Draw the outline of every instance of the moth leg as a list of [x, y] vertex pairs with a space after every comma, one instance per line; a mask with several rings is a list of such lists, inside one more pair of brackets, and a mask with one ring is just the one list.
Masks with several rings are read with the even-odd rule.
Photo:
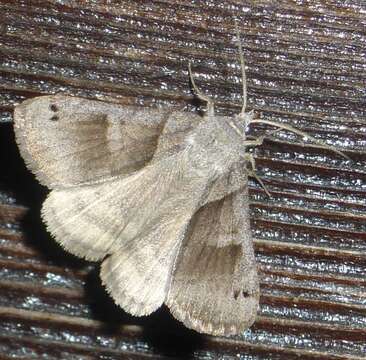
[[337, 154], [348, 160], [351, 158], [347, 156], [347, 155], [340, 151], [335, 147], [327, 144], [321, 140], [318, 139], [313, 137], [307, 133], [297, 129], [289, 125], [285, 124], [281, 124], [273, 121], [257, 119], [251, 119], [250, 122], [251, 124], [256, 123], [260, 123], [270, 125], [278, 128], [279, 129], [285, 130], [293, 133], [305, 139], [312, 141], [315, 144], [306, 144], [305, 146], [315, 147], [320, 148], [326, 149], [332, 151]]
[[249, 176], [254, 177], [258, 182], [269, 197], [271, 197], [271, 195], [269, 191], [260, 178], [257, 174], [256, 171], [256, 165], [255, 160], [253, 154], [249, 153], [245, 153], [243, 158], [249, 162], [251, 166], [251, 170], [248, 171]]
[[261, 137], [256, 138], [253, 140], [246, 140], [244, 143], [245, 146], [258, 146], [262, 145], [262, 144], [264, 140], [264, 136], [259, 136]]
[[[271, 197], [271, 195], [267, 188], [256, 172], [256, 165], [255, 160], [253, 154], [249, 153], [245, 153], [244, 155], [244, 159], [248, 161], [251, 165], [251, 169], [248, 173], [250, 177], [254, 177], [261, 186], [268, 196]], [[275, 133], [281, 130], [282, 129], [277, 129], [273, 131], [272, 131], [253, 140], [250, 140], [245, 142], [246, 146], [260, 146], [263, 142], [265, 138], [266, 137]]]
[[249, 162], [251, 166], [251, 170], [255, 172], [256, 170], [256, 165], [255, 160], [253, 154], [249, 153], [245, 153], [244, 155], [244, 159]]
[[209, 116], [214, 116], [214, 102], [207, 96], [202, 93], [197, 86], [194, 80], [191, 68], [191, 64], [189, 61], [188, 66], [188, 68], [190, 80], [195, 93], [197, 97], [201, 100], [206, 102], [207, 104], [208, 117]]
[[263, 144], [264, 139], [278, 132], [282, 131], [282, 129], [278, 129], [268, 132], [265, 134], [253, 139], [254, 140], [249, 140], [245, 142], [245, 145], [248, 146], [259, 146]]

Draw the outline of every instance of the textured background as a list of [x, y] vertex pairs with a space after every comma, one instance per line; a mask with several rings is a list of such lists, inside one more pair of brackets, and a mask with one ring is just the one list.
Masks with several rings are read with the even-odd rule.
[[[321, 1], [177, 1], [173, 0], [109, 1], [0, 1], [0, 347], [1, 359], [142, 359], [146, 358], [217, 359], [363, 359], [366, 352], [366, 238], [365, 231], [366, 157], [365, 82], [366, 5], [363, 0]], [[98, 279], [98, 266], [78, 260], [62, 251], [48, 235], [40, 220], [39, 209], [47, 191], [39, 185], [25, 167], [15, 145], [12, 127], [12, 107], [29, 97], [59, 92], [109, 101], [147, 106], [172, 106], [191, 111], [198, 110], [189, 87], [186, 64], [191, 60], [198, 85], [215, 99], [218, 112], [232, 114], [240, 109], [240, 71], [234, 37], [234, 18], [238, 18], [247, 65], [249, 104], [264, 119], [291, 124], [326, 142], [337, 146], [353, 159], [349, 162], [328, 151], [304, 146], [291, 134], [279, 133], [256, 152], [259, 172], [274, 197], [268, 198], [256, 183], [251, 183], [252, 223], [261, 278], [261, 307], [256, 324], [240, 337], [228, 339], [201, 336], [186, 329], [173, 319], [165, 308], [145, 319], [133, 318], [115, 306], [105, 293]]]

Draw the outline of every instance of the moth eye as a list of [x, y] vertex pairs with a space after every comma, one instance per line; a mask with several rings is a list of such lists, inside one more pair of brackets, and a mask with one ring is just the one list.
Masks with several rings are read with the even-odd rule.
[[50, 110], [53, 112], [57, 112], [58, 111], [58, 107], [54, 104], [51, 104], [50, 106]]

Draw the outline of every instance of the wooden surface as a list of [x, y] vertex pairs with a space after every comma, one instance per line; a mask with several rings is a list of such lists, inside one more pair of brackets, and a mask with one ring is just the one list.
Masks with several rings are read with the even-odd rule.
[[[0, 358], [23, 359], [139, 359], [143, 358], [224, 359], [361, 359], [366, 357], [366, 241], [365, 228], [366, 160], [365, 81], [366, 5], [364, 1], [184, 1], [165, 0], [120, 1], [0, 1]], [[58, 92], [115, 102], [152, 106], [172, 106], [191, 111], [197, 110], [189, 85], [186, 64], [191, 60], [198, 85], [217, 102], [217, 112], [231, 114], [238, 112], [240, 105], [240, 71], [234, 37], [234, 18], [238, 19], [246, 58], [250, 106], [264, 119], [291, 124], [345, 152], [353, 160], [346, 160], [326, 150], [301, 146], [298, 138], [286, 133], [279, 133], [256, 152], [259, 172], [273, 196], [269, 199], [256, 183], [251, 182], [252, 222], [261, 280], [261, 307], [256, 325], [239, 337], [229, 339], [200, 336], [180, 326], [164, 308], [146, 319], [133, 318], [115, 306], [99, 283], [97, 265], [77, 260], [60, 249], [46, 232], [38, 213], [46, 192], [26, 169], [15, 145], [12, 128], [12, 107], [29, 97]]]

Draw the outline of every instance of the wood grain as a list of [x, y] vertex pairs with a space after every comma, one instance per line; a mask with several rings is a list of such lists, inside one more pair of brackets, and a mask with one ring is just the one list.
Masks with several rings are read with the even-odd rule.
[[[365, 144], [366, 4], [362, 1], [326, 1], [298, 2], [287, 0], [279, 2], [261, 1], [212, 1], [208, 2], [167, 0], [113, 1], [47, 1], [43, 0], [11, 1], [0, 0], [0, 340], [0, 352], [4, 358], [55, 359], [181, 358], [208, 359], [363, 359], [366, 351], [366, 245], [365, 220], [366, 158]], [[328, 151], [312, 147], [303, 147], [292, 134], [282, 133], [270, 139], [256, 153], [259, 173], [273, 194], [269, 199], [256, 183], [251, 183], [252, 223], [261, 275], [261, 309], [256, 324], [239, 338], [227, 339], [200, 336], [182, 327], [163, 309], [145, 320], [130, 317], [112, 303], [99, 284], [95, 265], [79, 261], [59, 249], [46, 232], [39, 218], [39, 209], [46, 192], [26, 170], [16, 148], [12, 131], [12, 107], [25, 99], [44, 94], [61, 93], [119, 103], [146, 106], [170, 106], [191, 111], [197, 110], [188, 82], [187, 65], [191, 60], [197, 84], [214, 99], [218, 113], [233, 114], [240, 109], [240, 69], [234, 37], [234, 18], [238, 19], [246, 59], [249, 90], [249, 105], [264, 119], [290, 124], [344, 151], [352, 160], [347, 161]], [[264, 128], [256, 127], [252, 133], [262, 132]]]

